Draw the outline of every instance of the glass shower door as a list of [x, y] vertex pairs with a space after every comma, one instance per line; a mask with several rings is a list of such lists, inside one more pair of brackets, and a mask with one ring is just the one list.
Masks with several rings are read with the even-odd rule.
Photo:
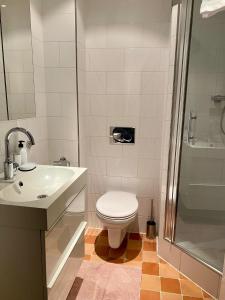
[[200, 8], [201, 0], [195, 0], [193, 5], [191, 34], [190, 38], [189, 59], [187, 74], [187, 81], [185, 98], [185, 112], [183, 126], [181, 151], [179, 175], [179, 180], [177, 196], [177, 207], [176, 224], [174, 240], [175, 244], [184, 249], [193, 256], [219, 271], [222, 271], [223, 267], [225, 248], [225, 37], [225, 13], [220, 13], [208, 19], [203, 19], [200, 14]]

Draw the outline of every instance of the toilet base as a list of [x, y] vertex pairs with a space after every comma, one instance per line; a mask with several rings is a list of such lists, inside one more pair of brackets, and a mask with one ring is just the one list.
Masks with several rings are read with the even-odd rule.
[[128, 227], [131, 223], [133, 223], [136, 218], [137, 215], [136, 214], [132, 215], [133, 216], [128, 219], [120, 220], [113, 219], [115, 220], [111, 220], [103, 218], [101, 214], [100, 216], [97, 212], [97, 216], [102, 223], [104, 227], [104, 228], [108, 230], [108, 238], [109, 246], [114, 249], [115, 249], [119, 248], [123, 241], [127, 231]]
[[115, 249], [119, 248], [123, 241], [126, 234], [126, 228], [122, 229], [112, 228], [108, 228], [108, 238], [109, 246], [114, 249]]

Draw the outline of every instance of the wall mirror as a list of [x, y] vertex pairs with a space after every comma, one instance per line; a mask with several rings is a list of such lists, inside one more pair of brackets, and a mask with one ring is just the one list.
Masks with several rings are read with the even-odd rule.
[[0, 59], [0, 110], [1, 108], [0, 120], [7, 120], [29, 118], [35, 116], [35, 104], [34, 81], [33, 53], [32, 46], [31, 22], [30, 5], [30, 0], [5, 0], [0, 2], [0, 28], [1, 32]]

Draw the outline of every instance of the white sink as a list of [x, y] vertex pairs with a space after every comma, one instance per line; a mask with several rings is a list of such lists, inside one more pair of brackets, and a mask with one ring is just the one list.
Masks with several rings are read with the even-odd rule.
[[66, 184], [70, 182], [76, 174], [76, 168], [63, 167], [53, 166], [48, 166], [40, 165], [32, 171], [26, 172], [19, 172], [16, 176], [15, 182], [8, 185], [0, 191], [0, 200], [11, 202], [23, 202], [38, 201], [42, 200], [47, 199], [62, 188]]

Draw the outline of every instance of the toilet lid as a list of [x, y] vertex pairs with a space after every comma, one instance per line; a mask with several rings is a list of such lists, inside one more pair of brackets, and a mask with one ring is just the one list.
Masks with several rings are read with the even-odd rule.
[[138, 207], [138, 202], [135, 194], [125, 192], [111, 191], [112, 192], [108, 192], [98, 199], [96, 206], [97, 211], [103, 215], [112, 218], [124, 218], [129, 216], [133, 214], [137, 211]]

